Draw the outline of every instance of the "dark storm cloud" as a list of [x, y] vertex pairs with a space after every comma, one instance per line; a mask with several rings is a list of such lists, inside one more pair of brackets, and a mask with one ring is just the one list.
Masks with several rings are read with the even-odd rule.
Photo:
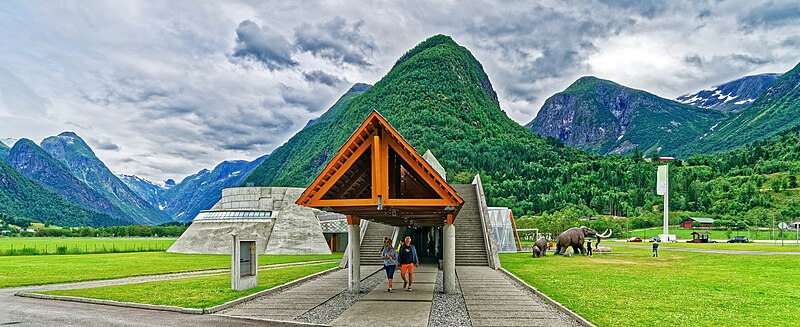
[[704, 57], [697, 54], [691, 55], [684, 57], [684, 62], [699, 68], [703, 68], [708, 66], [712, 66], [718, 69], [722, 67], [735, 68], [749, 68], [769, 63], [772, 60], [757, 57], [746, 54], [741, 54], [736, 53], [722, 56], [717, 55], [708, 57]]
[[236, 43], [233, 53], [230, 55], [235, 58], [250, 59], [261, 63], [271, 70], [282, 69], [299, 65], [292, 59], [291, 55], [293, 51], [292, 45], [278, 33], [265, 26], [261, 27], [251, 20], [245, 20], [240, 23], [236, 29]]
[[377, 47], [371, 36], [361, 31], [365, 21], [360, 20], [350, 24], [344, 19], [340, 17], [335, 17], [329, 21], [315, 24], [305, 23], [294, 29], [295, 37], [295, 43], [299, 50], [309, 52], [317, 57], [324, 58], [339, 63], [344, 63], [362, 67], [371, 66], [369, 59]]
[[332, 87], [336, 86], [345, 81], [337, 76], [330, 74], [320, 70], [316, 70], [312, 71], [303, 73], [303, 76], [307, 81], [312, 82], [324, 84]]
[[533, 101], [537, 100], [538, 86], [532, 85], [538, 81], [570, 75], [590, 70], [586, 59], [598, 51], [594, 43], [598, 39], [618, 34], [624, 29], [632, 27], [637, 23], [634, 19], [623, 17], [607, 17], [580, 10], [575, 11], [539, 6], [532, 6], [488, 14], [482, 18], [476, 19], [465, 28], [471, 34], [477, 45], [496, 54], [514, 68], [512, 83], [504, 83], [504, 88], [511, 96]]
[[106, 140], [100, 140], [93, 138], [88, 138], [92, 145], [92, 148], [97, 149], [109, 151], [119, 151], [120, 147], [116, 144], [110, 141]]
[[613, 9], [628, 11], [647, 18], [653, 18], [664, 13], [667, 9], [668, 5], [668, 1], [650, 0], [600, 0], [599, 2]]
[[793, 24], [795, 25], [800, 24], [800, 2], [792, 0], [788, 1], [770, 1], [747, 11], [748, 12], [738, 18], [738, 25], [744, 30], [752, 30], [756, 28], [771, 28]]

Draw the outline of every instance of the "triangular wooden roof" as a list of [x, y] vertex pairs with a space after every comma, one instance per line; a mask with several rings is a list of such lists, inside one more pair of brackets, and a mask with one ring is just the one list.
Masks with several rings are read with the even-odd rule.
[[464, 202], [456, 192], [408, 143], [384, 118], [374, 110], [345, 143], [296, 203], [302, 205], [378, 221], [394, 225], [408, 225], [431, 226], [443, 224], [449, 213], [454, 216]]

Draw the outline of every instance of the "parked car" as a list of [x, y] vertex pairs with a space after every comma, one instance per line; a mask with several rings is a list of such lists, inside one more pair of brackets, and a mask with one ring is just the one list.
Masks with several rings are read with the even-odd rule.
[[750, 241], [744, 236], [734, 236], [734, 237], [727, 241], [727, 243], [747, 243]]
[[648, 242], [660, 242], [658, 243], [662, 242], [661, 238], [658, 236], [654, 236], [650, 238]]
[[628, 238], [627, 242], [642, 242], [642, 239], [638, 237], [633, 237], [629, 239]]

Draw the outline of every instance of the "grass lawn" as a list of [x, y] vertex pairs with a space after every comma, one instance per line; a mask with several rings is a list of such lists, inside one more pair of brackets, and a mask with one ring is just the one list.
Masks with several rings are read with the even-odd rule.
[[[230, 268], [230, 256], [224, 255], [180, 254], [161, 252], [140, 252], [133, 253], [93, 254], [46, 256], [42, 255], [28, 256], [10, 256], [0, 257], [0, 287], [7, 287], [109, 279], [125, 277], [224, 268]], [[259, 256], [260, 265], [294, 262], [302, 262], [316, 260], [341, 260], [341, 253], [331, 255], [279, 255]]]
[[734, 255], [663, 251], [660, 258], [652, 258], [649, 249], [617, 248], [614, 253], [589, 258], [581, 256], [570, 257], [552, 256], [533, 260], [528, 253], [500, 254], [502, 266], [541, 291], [599, 326], [777, 326], [795, 324], [800, 317], [796, 308], [800, 300], [800, 279], [797, 278], [800, 266], [800, 256], [780, 256]]
[[132, 252], [155, 251], [165, 251], [175, 242], [176, 238], [134, 238], [112, 237], [10, 237], [6, 238], [0, 238], [0, 255], [21, 255], [44, 254], [72, 254], [95, 253]]
[[338, 266], [338, 262], [333, 264], [321, 264], [260, 270], [258, 288], [242, 291], [234, 291], [230, 289], [230, 275], [226, 274], [211, 276], [187, 278], [174, 280], [92, 288], [42, 292], [43, 294], [62, 295], [112, 300], [117, 301], [176, 306], [188, 308], [207, 308], [217, 305], [263, 290], [267, 289], [322, 271]]

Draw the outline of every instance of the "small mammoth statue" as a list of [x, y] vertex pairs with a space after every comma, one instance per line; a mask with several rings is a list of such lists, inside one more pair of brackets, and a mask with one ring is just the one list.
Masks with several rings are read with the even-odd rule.
[[533, 257], [536, 258], [543, 256], [546, 256], [547, 246], [547, 241], [545, 237], [541, 237], [534, 243], [533, 252]]

